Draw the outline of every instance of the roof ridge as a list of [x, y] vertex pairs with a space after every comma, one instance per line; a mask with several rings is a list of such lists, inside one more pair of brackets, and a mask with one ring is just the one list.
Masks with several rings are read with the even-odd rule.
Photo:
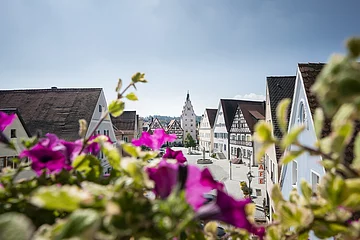
[[38, 92], [55, 91], [88, 91], [101, 90], [104, 88], [42, 88], [38, 89], [0, 89], [0, 92]]

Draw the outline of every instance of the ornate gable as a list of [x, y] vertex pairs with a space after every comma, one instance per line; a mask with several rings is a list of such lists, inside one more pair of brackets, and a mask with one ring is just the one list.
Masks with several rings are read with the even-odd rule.
[[149, 127], [149, 130], [153, 131], [153, 130], [157, 129], [161, 128], [159, 129], [164, 129], [161, 124], [159, 120], [156, 118], [152, 121], [152, 122]]
[[232, 125], [230, 131], [232, 133], [251, 133], [250, 129], [249, 128], [245, 118], [240, 108], [240, 106], [239, 105], [236, 111]]

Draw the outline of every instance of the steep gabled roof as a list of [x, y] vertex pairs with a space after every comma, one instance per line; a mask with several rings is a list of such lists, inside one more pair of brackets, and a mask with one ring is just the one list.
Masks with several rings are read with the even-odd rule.
[[217, 109], [206, 109], [206, 114], [207, 114], [210, 126], [212, 128], [214, 127], [216, 115], [217, 113]]
[[[273, 132], [274, 136], [280, 139], [282, 138], [282, 133], [279, 127], [276, 115], [276, 110], [279, 103], [284, 99], [288, 98], [292, 101], [294, 93], [296, 78], [296, 76], [272, 76], [267, 78], [267, 84], [270, 104], [270, 108], [272, 120]], [[277, 161], [279, 161], [283, 153], [279, 146], [275, 146]], [[290, 106], [288, 112], [287, 121], [289, 122], [291, 110]]]
[[229, 132], [232, 125], [238, 105], [238, 104], [240, 100], [228, 99], [220, 99], [221, 105], [222, 106], [225, 123], [225, 124], [227, 131], [228, 132]]
[[78, 134], [79, 126], [78, 119], [85, 119], [89, 124], [93, 114], [102, 89], [100, 88], [69, 88], [67, 89], [53, 88], [51, 89], [39, 89], [17, 90], [0, 90], [0, 108], [17, 108], [21, 115], [27, 127], [32, 135], [36, 135], [37, 131], [41, 131], [42, 136], [48, 133], [54, 133], [63, 139], [70, 140], [74, 140], [79, 138]]
[[[326, 64], [322, 63], [299, 63], [298, 65], [303, 81], [305, 90], [309, 105], [310, 110], [313, 116], [314, 112], [315, 114], [315, 109], [321, 106], [317, 100], [316, 96], [311, 91], [312, 86], [315, 82], [318, 75]], [[355, 138], [357, 134], [360, 130], [360, 121], [356, 121], [354, 133], [350, 142], [346, 148], [344, 156], [347, 163], [351, 163], [354, 156], [353, 151]], [[331, 132], [331, 119], [325, 119], [324, 126], [322, 132], [322, 137], [328, 136]]]
[[125, 131], [135, 130], [136, 116], [136, 111], [124, 111], [123, 114], [118, 117], [111, 117], [111, 119], [113, 126], [115, 130], [116, 131], [120, 130]]
[[251, 132], [252, 133], [254, 133], [254, 127], [256, 123], [260, 120], [264, 120], [265, 119], [264, 114], [265, 116], [265, 102], [261, 101], [257, 101], [239, 100], [238, 107], [240, 108], [242, 113]]

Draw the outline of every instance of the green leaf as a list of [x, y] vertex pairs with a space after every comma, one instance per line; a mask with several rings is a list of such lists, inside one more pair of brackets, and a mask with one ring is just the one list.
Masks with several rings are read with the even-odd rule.
[[30, 240], [35, 229], [30, 219], [28, 218], [24, 215], [19, 213], [10, 212], [8, 213], [4, 213], [0, 215], [0, 239], [3, 240]]
[[283, 203], [284, 199], [281, 192], [280, 188], [278, 184], [275, 184], [272, 189], [271, 196], [272, 199], [275, 205], [276, 206], [278, 206], [282, 201]]
[[354, 169], [360, 170], [360, 133], [358, 133], [355, 139], [354, 146], [354, 156], [355, 156], [351, 165]]
[[346, 191], [346, 186], [345, 182], [343, 178], [337, 175], [329, 174], [327, 174], [323, 177], [322, 182], [319, 186], [319, 191], [322, 197], [326, 199], [330, 203], [333, 208], [336, 208], [343, 200], [342, 201], [343, 196], [343, 192]]
[[134, 95], [136, 94], [132, 92], [128, 94], [127, 93], [126, 98], [132, 101], [138, 101], [138, 99], [136, 95]]
[[35, 136], [33, 137], [32, 137], [28, 139], [22, 139], [21, 142], [23, 146], [25, 146], [26, 149], [30, 149], [32, 147], [37, 144], [38, 140], [39, 139]]
[[79, 135], [82, 139], [83, 138], [86, 136], [87, 130], [87, 123], [85, 119], [80, 119], [79, 122]]
[[309, 202], [312, 196], [312, 190], [310, 186], [306, 181], [302, 179], [300, 185], [301, 191], [305, 199]]
[[350, 142], [351, 138], [352, 138], [354, 126], [353, 127], [353, 122], [345, 122], [347, 123], [343, 123], [341, 126], [337, 126], [337, 127], [333, 133], [331, 135], [332, 139], [331, 148], [332, 146], [332, 151], [337, 153], [341, 153], [349, 142]]
[[106, 157], [110, 165], [116, 170], [120, 170], [121, 169], [120, 164], [121, 160], [121, 156], [117, 148], [116, 148], [111, 144], [107, 142], [103, 142], [105, 143], [102, 143], [102, 151]]
[[287, 127], [288, 123], [287, 122], [288, 112], [289, 106], [291, 102], [291, 99], [283, 99], [279, 104], [277, 107], [276, 113], [279, 126], [282, 132], [285, 133], [287, 132]]
[[323, 127], [324, 123], [324, 119], [325, 119], [323, 110], [320, 108], [316, 108], [314, 116], [314, 126], [316, 135], [319, 140], [321, 137]]
[[345, 123], [343, 122], [349, 122], [347, 121], [351, 120], [352, 116], [356, 111], [356, 109], [354, 105], [352, 104], [343, 104], [340, 108], [335, 115], [332, 120], [332, 129], [336, 129], [340, 127]]
[[274, 141], [272, 134], [272, 126], [264, 121], [259, 121], [255, 126], [255, 132], [254, 136], [255, 140], [261, 143], [266, 142], [268, 142], [273, 143]]
[[346, 44], [350, 54], [352, 57], [356, 58], [360, 56], [360, 38], [358, 37], [353, 37], [348, 40]]
[[137, 147], [133, 146], [134, 145], [127, 143], [125, 143], [121, 145], [124, 151], [128, 153], [129, 154], [134, 157], [138, 157], [138, 152]]
[[109, 112], [112, 116], [116, 117], [120, 116], [123, 112], [125, 107], [125, 103], [122, 101], [118, 99], [117, 100], [113, 100], [109, 105], [108, 110], [109, 108]]
[[287, 164], [289, 163], [298, 157], [305, 152], [303, 151], [305, 150], [297, 150], [293, 151], [289, 151], [285, 153], [282, 157], [280, 161], [280, 164], [285, 165], [283, 164]]
[[122, 80], [119, 78], [117, 86], [115, 90], [117, 92], [119, 92], [121, 90], [122, 84]]
[[298, 137], [302, 132], [305, 128], [305, 126], [303, 125], [299, 126], [296, 126], [292, 128], [288, 134], [284, 135], [281, 141], [281, 148], [284, 150], [295, 142], [296, 142]]
[[145, 78], [145, 73], [142, 73], [139, 72], [135, 73], [132, 77], [132, 82], [134, 83], [141, 82], [146, 83], [147, 81]]
[[36, 190], [30, 200], [32, 204], [41, 208], [50, 209], [50, 210], [67, 211], [69, 212], [74, 211], [80, 207], [82, 203], [83, 204], [91, 203], [93, 200], [92, 196], [88, 193], [82, 190], [78, 187], [74, 185], [72, 186], [66, 185], [59, 187], [55, 185], [50, 186], [41, 187]]
[[101, 216], [95, 210], [91, 209], [78, 209], [77, 211], [73, 212], [67, 220], [60, 234], [55, 238], [58, 240], [63, 239], [67, 239], [75, 237], [82, 239], [93, 239], [93, 235], [100, 225], [101, 221]]
[[100, 160], [98, 159], [94, 156], [89, 154], [86, 155], [84, 154], [78, 156], [73, 160], [72, 165], [74, 169], [78, 171], [83, 172], [88, 179], [98, 179], [102, 173], [102, 168]]

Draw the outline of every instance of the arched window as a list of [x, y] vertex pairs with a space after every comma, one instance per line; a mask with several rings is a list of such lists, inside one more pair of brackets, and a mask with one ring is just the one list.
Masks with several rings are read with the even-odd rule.
[[300, 124], [304, 124], [306, 119], [305, 112], [304, 104], [305, 103], [301, 102], [299, 108], [299, 114], [298, 119], [299, 117], [299, 122]]

